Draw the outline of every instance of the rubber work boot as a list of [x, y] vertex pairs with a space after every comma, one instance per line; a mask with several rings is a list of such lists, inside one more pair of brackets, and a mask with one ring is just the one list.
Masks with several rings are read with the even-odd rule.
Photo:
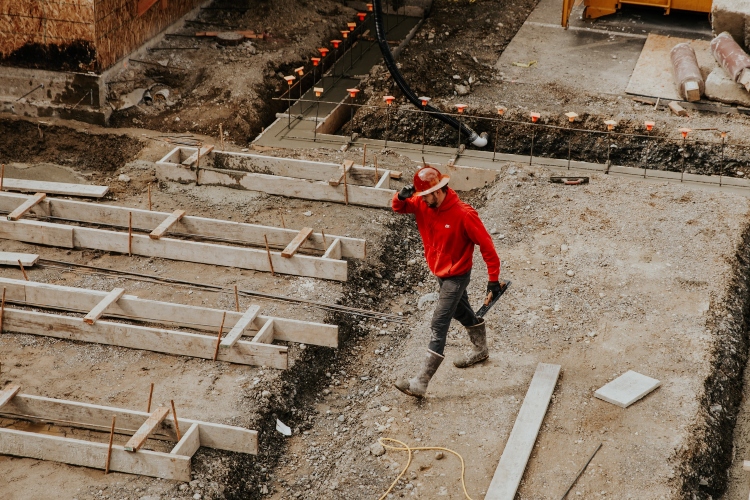
[[472, 352], [453, 361], [454, 365], [459, 368], [465, 368], [488, 359], [489, 355], [487, 346], [485, 322], [482, 317], [479, 324], [466, 328], [473, 346]]
[[421, 370], [418, 375], [413, 378], [408, 380], [404, 379], [399, 380], [394, 384], [397, 389], [406, 394], [415, 397], [420, 398], [424, 397], [429, 382], [444, 359], [445, 357], [428, 349]]

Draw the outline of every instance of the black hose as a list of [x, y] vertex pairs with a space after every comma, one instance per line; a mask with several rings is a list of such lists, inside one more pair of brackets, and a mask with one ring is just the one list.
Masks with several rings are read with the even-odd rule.
[[434, 107], [430, 105], [423, 106], [421, 102], [417, 96], [405, 81], [397, 66], [392, 54], [386, 38], [386, 33], [383, 27], [383, 23], [380, 0], [373, 0], [373, 7], [377, 40], [386, 65], [391, 75], [404, 95], [419, 109], [423, 109], [443, 122], [457, 130], [460, 129], [472, 143], [480, 137], [475, 131], [451, 116], [444, 114]]

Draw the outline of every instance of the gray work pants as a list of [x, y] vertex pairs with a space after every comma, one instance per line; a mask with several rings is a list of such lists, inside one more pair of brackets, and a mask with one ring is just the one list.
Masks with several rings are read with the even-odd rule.
[[440, 287], [438, 301], [431, 322], [431, 339], [428, 348], [434, 352], [443, 355], [451, 319], [456, 319], [465, 327], [477, 325], [480, 321], [470, 306], [466, 290], [471, 278], [471, 270], [463, 275], [446, 278], [436, 278]]

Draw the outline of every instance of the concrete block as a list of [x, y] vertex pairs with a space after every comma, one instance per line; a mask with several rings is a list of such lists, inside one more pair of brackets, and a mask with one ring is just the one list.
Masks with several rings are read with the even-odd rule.
[[722, 68], [716, 68], [710, 73], [705, 82], [705, 95], [708, 99], [729, 104], [733, 104], [750, 107], [750, 94], [743, 87], [732, 80]]
[[596, 397], [603, 400], [621, 407], [626, 408], [660, 386], [660, 381], [646, 376], [630, 370], [629, 371], [599, 389], [595, 393]]

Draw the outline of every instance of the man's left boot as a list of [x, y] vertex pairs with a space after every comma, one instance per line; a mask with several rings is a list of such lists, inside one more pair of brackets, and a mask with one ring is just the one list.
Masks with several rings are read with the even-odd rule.
[[488, 359], [489, 355], [487, 346], [485, 322], [483, 318], [480, 318], [480, 323], [470, 327], [466, 327], [471, 341], [473, 345], [473, 349], [470, 353], [459, 358], [453, 361], [454, 365], [459, 368], [465, 368]]
[[433, 351], [428, 349], [420, 371], [416, 376], [410, 379], [400, 379], [394, 384], [396, 388], [405, 394], [415, 397], [420, 398], [424, 397], [429, 382], [442, 362], [445, 357]]

